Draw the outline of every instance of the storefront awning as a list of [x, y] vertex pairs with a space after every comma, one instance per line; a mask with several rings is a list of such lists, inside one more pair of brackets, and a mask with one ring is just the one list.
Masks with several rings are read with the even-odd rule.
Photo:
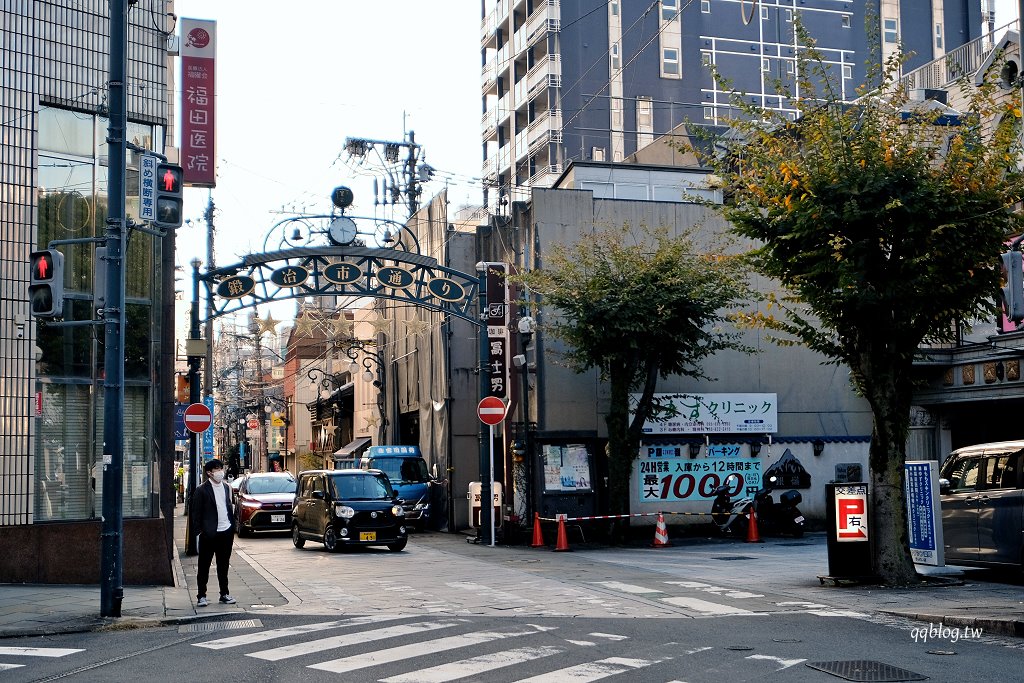
[[370, 443], [371, 439], [370, 437], [358, 437], [333, 453], [333, 457], [336, 459], [343, 458], [351, 458], [356, 453], [364, 448]]

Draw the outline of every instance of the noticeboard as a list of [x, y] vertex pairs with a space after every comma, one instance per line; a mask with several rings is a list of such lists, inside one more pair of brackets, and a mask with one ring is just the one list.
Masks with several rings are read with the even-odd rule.
[[584, 444], [571, 444], [563, 446], [547, 444], [542, 449], [544, 491], [548, 493], [569, 492], [588, 492], [592, 490], [591, 466], [590, 452]]

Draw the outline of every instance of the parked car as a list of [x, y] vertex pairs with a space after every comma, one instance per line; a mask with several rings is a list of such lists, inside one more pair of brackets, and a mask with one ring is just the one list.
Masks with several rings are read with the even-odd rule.
[[943, 539], [945, 559], [947, 563], [995, 567], [1015, 566], [1024, 570], [1024, 481], [1021, 474], [1024, 463], [1024, 441], [1011, 441], [970, 446], [953, 451], [942, 466], [939, 483], [942, 512]]
[[291, 527], [292, 510], [297, 484], [295, 477], [289, 472], [267, 472], [265, 473], [251, 473], [244, 476], [238, 488], [236, 503], [236, 531], [239, 537], [244, 537], [255, 531], [288, 531]]
[[386, 473], [404, 508], [407, 524], [423, 532], [430, 517], [432, 489], [435, 485], [434, 478], [430, 475], [425, 461], [416, 446], [372, 446], [361, 459], [360, 464], [361, 469], [377, 469]]
[[231, 480], [229, 484], [232, 494], [232, 502], [237, 505], [238, 490], [241, 485], [242, 481], [244, 480], [244, 476], [240, 476]]
[[292, 513], [292, 539], [296, 548], [302, 548], [307, 540], [322, 542], [329, 552], [357, 545], [383, 545], [396, 552], [404, 549], [407, 543], [405, 513], [386, 474], [378, 470], [350, 470], [313, 470], [300, 473]]

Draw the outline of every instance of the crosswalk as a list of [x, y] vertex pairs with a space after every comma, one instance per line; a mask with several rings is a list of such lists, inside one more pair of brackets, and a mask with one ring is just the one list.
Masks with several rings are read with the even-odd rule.
[[[666, 641], [653, 644], [631, 632], [592, 630], [572, 620], [487, 620], [394, 615], [347, 618], [274, 628], [191, 643], [192, 647], [234, 655], [338, 675], [338, 680], [378, 681], [382, 683], [441, 683], [460, 680], [499, 680], [511, 683], [587, 683], [614, 677], [618, 680], [632, 680], [644, 672], [642, 680], [674, 681], [676, 676], [658, 670], [659, 666], [716, 649], [710, 644], [686, 644]], [[765, 675], [805, 661], [767, 652], [753, 653], [746, 659], [751, 667]]]
[[[18, 659], [28, 657], [35, 657], [56, 658], [63, 657], [77, 653], [82, 652], [82, 649], [62, 648], [18, 647], [0, 647], [0, 658], [4, 659], [13, 658]], [[24, 667], [25, 663], [16, 663], [0, 661], [0, 671], [16, 669]]]

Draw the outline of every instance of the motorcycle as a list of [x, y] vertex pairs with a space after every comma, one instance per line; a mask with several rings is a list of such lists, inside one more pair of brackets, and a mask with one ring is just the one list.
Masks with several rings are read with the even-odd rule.
[[743, 490], [743, 477], [737, 473], [732, 473], [726, 477], [722, 484], [713, 491], [714, 496], [711, 513], [712, 521], [722, 533], [734, 534], [739, 537], [746, 537], [749, 523], [748, 519], [749, 511], [753, 509], [757, 519], [758, 531], [768, 534], [791, 534], [795, 539], [803, 536], [805, 519], [796, 506], [803, 500], [799, 491], [790, 490], [780, 496], [780, 502], [776, 503], [772, 497], [773, 486], [778, 483], [778, 477], [770, 476], [754, 494], [732, 499], [733, 492], [740, 494]]

